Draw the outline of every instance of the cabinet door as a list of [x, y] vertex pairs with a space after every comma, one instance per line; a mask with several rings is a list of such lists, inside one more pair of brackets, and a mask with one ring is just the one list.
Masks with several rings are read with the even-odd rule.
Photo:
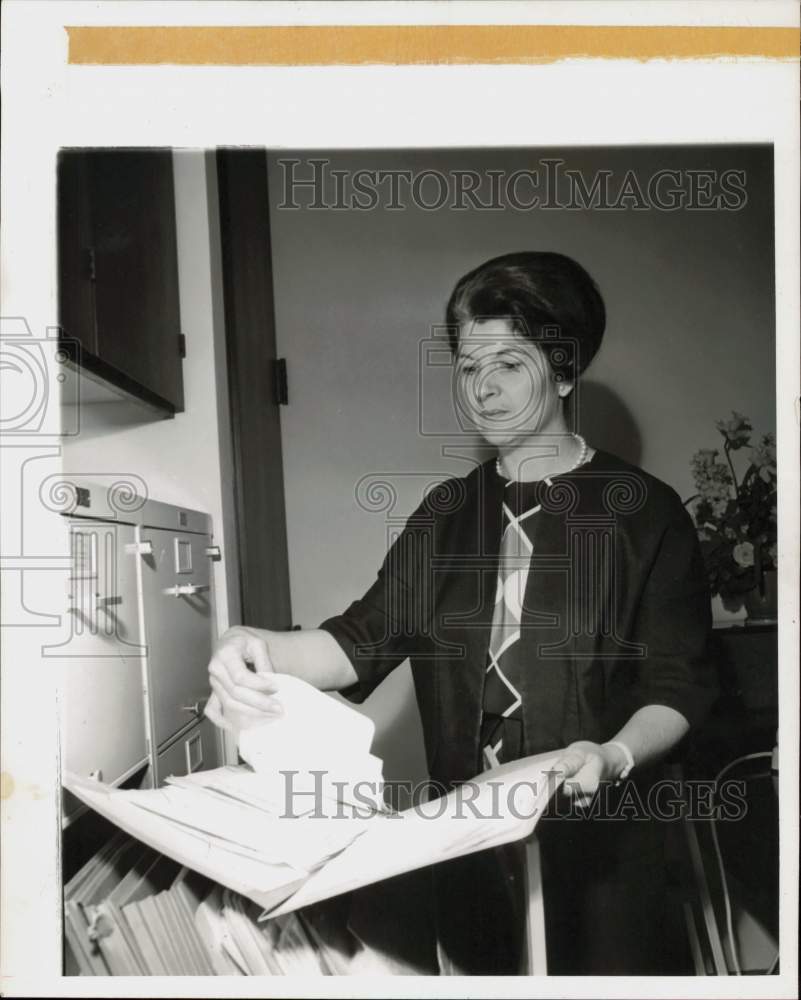
[[64, 151], [59, 160], [59, 256], [61, 323], [65, 336], [81, 341], [84, 367], [122, 388], [170, 411], [183, 410], [179, 300], [172, 153], [160, 150]]
[[158, 528], [141, 528], [141, 539], [151, 543], [151, 554], [140, 556], [145, 636], [148, 666], [148, 683], [152, 708], [154, 745], [158, 748], [202, 714], [202, 707], [209, 695], [209, 687], [207, 670], [213, 646], [209, 558], [204, 550], [209, 543], [208, 536]]
[[67, 151], [59, 155], [57, 168], [58, 264], [59, 322], [63, 335], [70, 340], [79, 342], [82, 353], [91, 356], [97, 355], [97, 346], [92, 252], [93, 238], [91, 225], [88, 158], [82, 153]]
[[85, 777], [95, 773], [105, 782], [115, 783], [146, 762], [147, 754], [144, 691], [144, 648], [140, 643], [135, 562], [124, 546], [134, 541], [133, 526], [76, 521], [70, 528], [72, 559], [69, 601], [70, 638], [56, 651], [64, 664], [62, 692], [62, 767]]

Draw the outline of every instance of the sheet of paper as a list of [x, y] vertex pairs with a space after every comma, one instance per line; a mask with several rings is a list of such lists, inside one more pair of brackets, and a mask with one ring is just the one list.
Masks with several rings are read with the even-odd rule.
[[314, 794], [363, 806], [366, 798], [381, 809], [382, 761], [369, 752], [375, 732], [372, 720], [300, 679], [286, 674], [276, 674], [277, 696], [283, 708], [283, 715], [243, 730], [239, 735], [238, 743], [240, 756], [257, 772], [269, 780], [265, 787], [284, 791], [289, 771], [296, 797]]
[[216, 975], [236, 975], [243, 976], [247, 974], [246, 963], [234, 941], [223, 914], [223, 888], [216, 884], [199, 904], [195, 916], [195, 925], [210, 956]]

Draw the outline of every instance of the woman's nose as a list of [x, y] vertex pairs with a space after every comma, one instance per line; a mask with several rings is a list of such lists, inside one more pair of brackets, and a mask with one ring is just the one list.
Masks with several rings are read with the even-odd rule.
[[484, 373], [479, 379], [476, 385], [476, 395], [479, 401], [483, 403], [487, 399], [496, 395], [498, 391], [497, 384], [494, 375], [494, 371], [490, 370]]

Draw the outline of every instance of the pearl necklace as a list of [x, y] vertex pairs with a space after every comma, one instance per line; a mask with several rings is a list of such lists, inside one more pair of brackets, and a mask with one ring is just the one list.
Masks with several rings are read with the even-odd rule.
[[[580, 445], [580, 451], [576, 460], [569, 468], [558, 475], [563, 475], [568, 474], [574, 471], [585, 462], [587, 456], [588, 448], [586, 440], [579, 434], [574, 433], [572, 436]], [[504, 479], [509, 479], [502, 470], [500, 457], [496, 457], [496, 470], [499, 476]], [[507, 480], [511, 482], [515, 480]]]

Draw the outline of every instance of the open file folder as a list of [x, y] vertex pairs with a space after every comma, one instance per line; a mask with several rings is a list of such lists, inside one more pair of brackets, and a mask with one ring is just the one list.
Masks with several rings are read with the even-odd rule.
[[293, 677], [277, 675], [284, 716], [241, 733], [240, 754], [248, 763], [171, 779], [165, 788], [149, 790], [117, 790], [93, 780], [66, 774], [64, 786], [91, 808], [134, 837], [177, 862], [254, 901], [262, 908], [262, 917], [274, 917], [351, 890], [425, 866], [525, 838], [532, 832], [561, 778], [552, 770], [561, 753], [547, 753], [500, 766], [446, 795], [395, 813], [382, 806], [380, 761], [369, 753], [373, 732], [371, 720]]

